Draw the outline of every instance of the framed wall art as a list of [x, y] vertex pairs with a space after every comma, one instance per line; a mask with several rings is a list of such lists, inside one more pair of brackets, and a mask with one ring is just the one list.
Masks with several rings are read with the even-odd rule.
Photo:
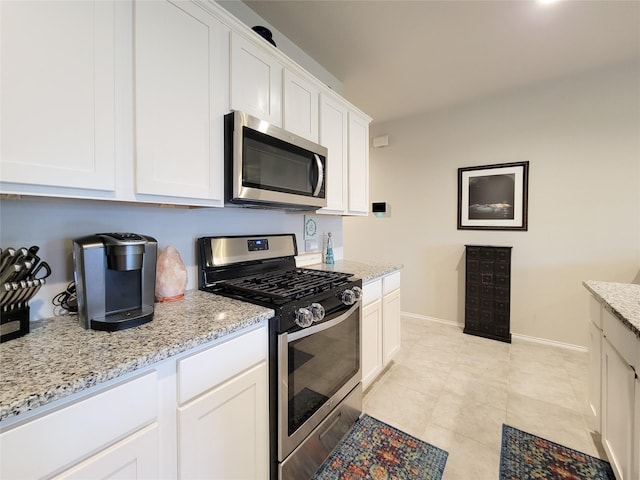
[[528, 227], [528, 178], [529, 162], [521, 162], [471, 167], [458, 169], [458, 229], [489, 230], [515, 230], [526, 231]]

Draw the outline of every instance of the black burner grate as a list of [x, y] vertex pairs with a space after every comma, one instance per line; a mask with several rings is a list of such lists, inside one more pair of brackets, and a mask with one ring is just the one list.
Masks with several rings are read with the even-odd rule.
[[334, 288], [353, 275], [347, 273], [296, 268], [292, 270], [268, 272], [219, 282], [216, 286], [227, 291], [251, 295], [258, 295], [278, 300], [293, 300]]

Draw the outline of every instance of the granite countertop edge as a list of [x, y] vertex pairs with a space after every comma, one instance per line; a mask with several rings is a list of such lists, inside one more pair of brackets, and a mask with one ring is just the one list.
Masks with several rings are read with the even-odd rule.
[[583, 282], [583, 286], [613, 315], [617, 318], [628, 328], [634, 333], [636, 337], [640, 340], [640, 285], [636, 284], [588, 280]]
[[114, 332], [86, 330], [79, 325], [76, 315], [67, 314], [31, 322], [31, 333], [0, 345], [0, 422], [45, 406], [74, 394], [152, 365], [239, 331], [265, 322], [274, 315], [274, 310], [192, 289], [185, 293], [185, 299], [169, 304], [156, 304], [153, 321], [137, 327]]
[[[31, 333], [0, 345], [0, 422], [11, 419], [74, 394], [152, 365], [226, 336], [266, 321], [275, 314], [271, 309], [197, 290], [186, 291], [184, 299], [176, 302], [156, 304], [154, 320], [145, 325], [117, 332], [101, 332], [83, 329], [78, 323], [76, 315], [63, 315], [32, 322]], [[402, 265], [381, 263], [367, 263], [338, 260], [334, 265], [318, 264], [306, 267], [313, 269], [350, 272], [365, 283], [402, 269]]]

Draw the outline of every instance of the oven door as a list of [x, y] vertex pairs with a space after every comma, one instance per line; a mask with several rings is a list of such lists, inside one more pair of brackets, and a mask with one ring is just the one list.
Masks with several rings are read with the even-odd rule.
[[285, 333], [278, 336], [278, 459], [281, 463], [347, 395], [361, 380], [361, 310], [359, 301], [346, 310], [342, 310], [325, 318], [322, 322], [290, 334]]

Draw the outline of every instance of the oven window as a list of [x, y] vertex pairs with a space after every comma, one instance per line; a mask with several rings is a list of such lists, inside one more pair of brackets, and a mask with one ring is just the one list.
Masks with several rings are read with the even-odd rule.
[[290, 436], [349, 380], [358, 372], [360, 361], [359, 356], [360, 352], [359, 309], [338, 325], [294, 341], [288, 344], [288, 432]]

